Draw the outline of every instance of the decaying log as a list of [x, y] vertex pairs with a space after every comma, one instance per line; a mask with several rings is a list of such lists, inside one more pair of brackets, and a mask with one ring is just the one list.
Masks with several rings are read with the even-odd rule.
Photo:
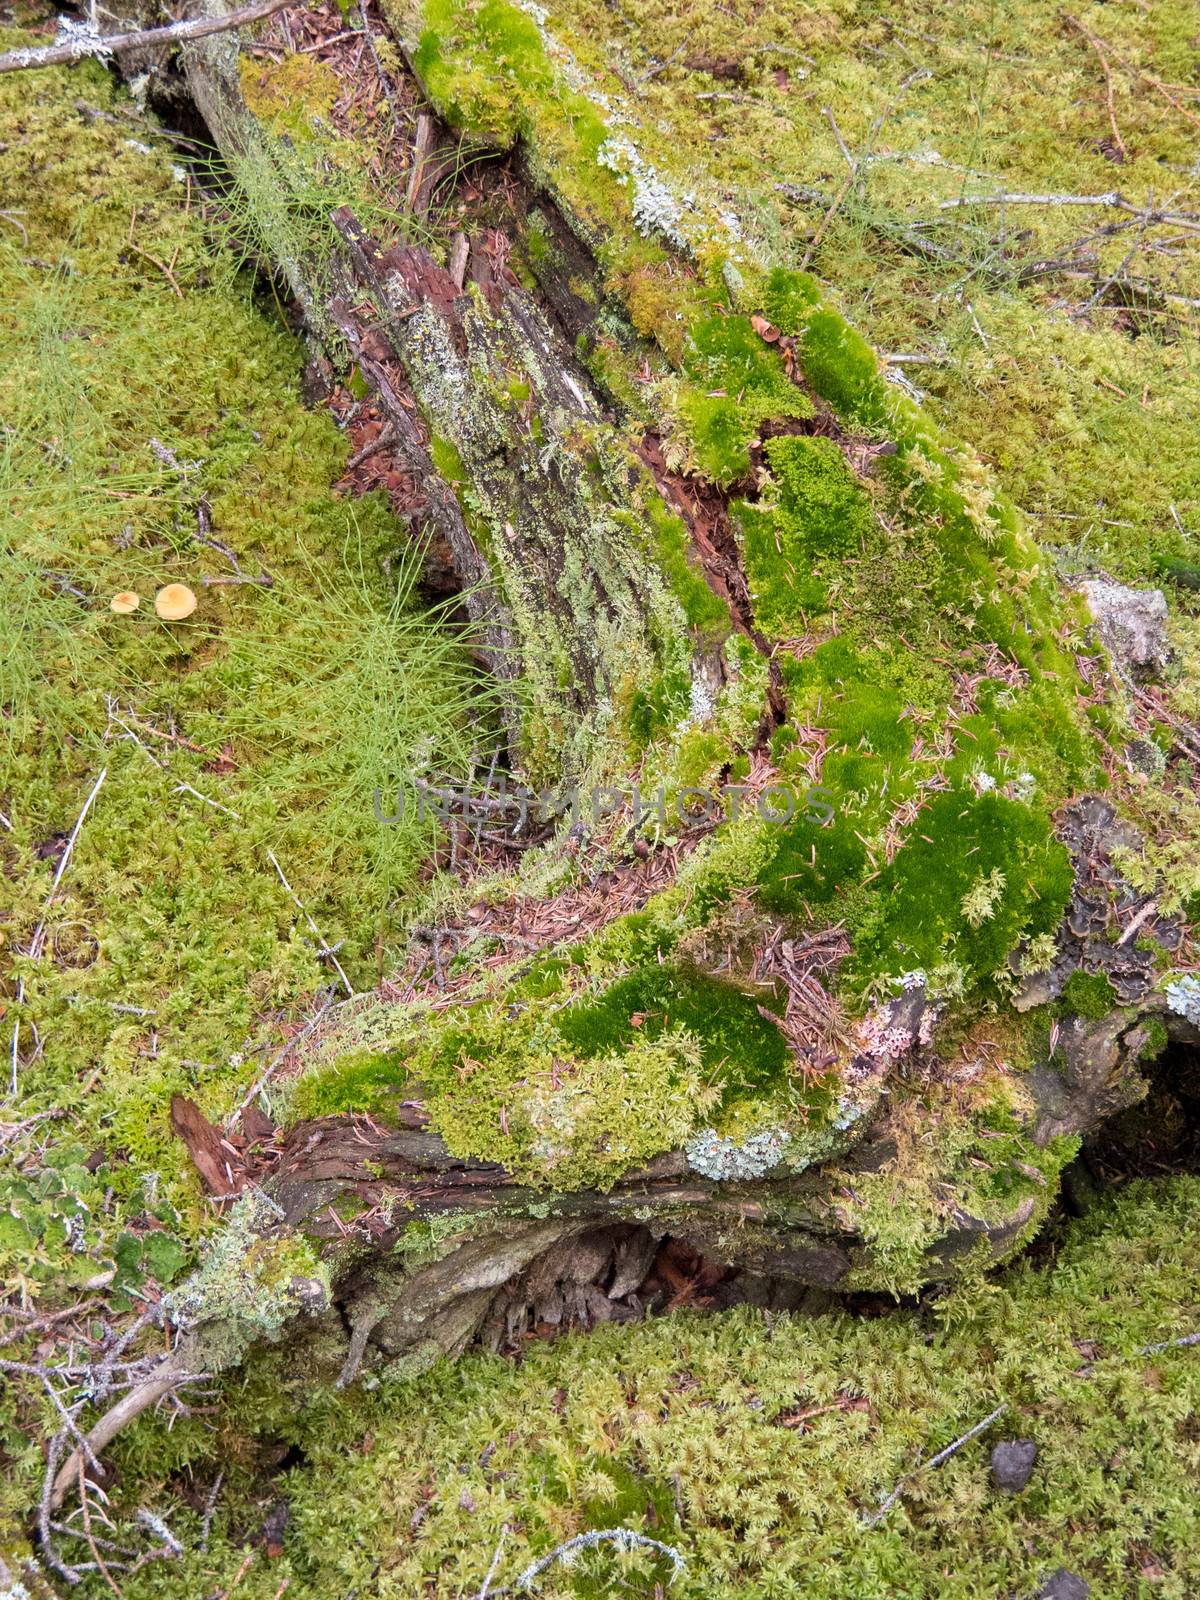
[[[334, 214], [333, 299], [316, 307], [307, 280], [299, 293], [314, 333], [340, 333], [394, 432], [399, 459], [422, 484], [426, 507], [422, 536], [448, 550], [492, 674], [513, 693], [505, 704], [511, 748], [526, 775], [557, 778], [585, 770], [603, 741], [623, 680], [645, 683], [671, 662], [702, 683], [719, 684], [726, 669], [718, 640], [691, 638], [638, 533], [639, 469], [687, 512], [696, 562], [730, 606], [730, 624], [753, 634], [745, 582], [731, 537], [711, 534], [722, 516], [710, 484], [674, 483], [656, 440], [647, 439], [640, 459], [619, 443], [608, 401], [576, 357], [572, 341], [591, 327], [604, 294], [584, 226], [561, 214], [518, 154], [515, 164], [526, 210], [537, 206], [555, 247], [539, 254], [537, 298], [508, 270], [504, 235], [453, 239], [447, 269], [420, 246], [381, 248], [345, 207]], [[838, 1230], [820, 1169], [778, 1185], [713, 1184], [699, 1179], [678, 1152], [600, 1193], [544, 1194], [523, 1188], [497, 1167], [456, 1160], [428, 1131], [372, 1131], [324, 1124], [295, 1130], [268, 1182], [292, 1224], [323, 1235], [331, 1201], [353, 1193], [368, 1211], [396, 1207], [406, 1223], [460, 1212], [476, 1222], [457, 1281], [451, 1253], [424, 1269], [444, 1298], [455, 1280], [473, 1311], [454, 1326], [477, 1325], [497, 1284], [485, 1258], [503, 1245], [510, 1276], [555, 1244], [615, 1225], [663, 1226], [727, 1255], [731, 1218], [739, 1228], [736, 1253], [762, 1269], [825, 1285], [847, 1275], [862, 1243]], [[1138, 1092], [1136, 1020], [1126, 1016], [1078, 1033], [1072, 1067], [1035, 1078], [1037, 1138], [1082, 1129]], [[245, 108], [227, 40], [188, 51], [188, 82], [220, 145], [235, 158], [263, 135]], [[418, 114], [408, 187], [410, 204], [419, 209], [451, 141], [428, 110]], [[989, 1227], [964, 1212], [936, 1248], [930, 1270], [989, 1234]], [[880, 1161], [885, 1134], [866, 1118], [846, 1163]], [[413, 50], [412, 8], [398, 4], [388, 10], [403, 49]], [[1028, 1220], [1018, 1210], [992, 1230], [998, 1251]], [[421, 1299], [420, 1274], [405, 1273], [406, 1293]], [[283, 270], [304, 281], [306, 264], [289, 260]]]
[[485, 591], [474, 603], [488, 633], [487, 650], [501, 680], [520, 680], [523, 710], [517, 756], [531, 776], [555, 778], [553, 751], [566, 750], [565, 770], [584, 772], [606, 734], [621, 680], [646, 679], [665, 667], [670, 650], [696, 674], [720, 677], [722, 668], [713, 649], [697, 642], [695, 663], [680, 613], [615, 510], [630, 507], [629, 484], [614, 481], [625, 459], [589, 376], [560, 332], [502, 263], [481, 262], [475, 281], [483, 305], [420, 247], [381, 251], [345, 207], [332, 218], [346, 248], [359, 295], [366, 293], [374, 318], [355, 317], [346, 297], [334, 301], [334, 315], [380, 396], [386, 416], [404, 428], [403, 407], [386, 373], [390, 358], [402, 370], [424, 413], [425, 425], [449, 458], [474, 507], [471, 533], [445, 516], [447, 536], [464, 589]]
[[[425, 503], [415, 531], [453, 566], [483, 657], [500, 689], [513, 761], [527, 779], [549, 781], [581, 775], [619, 743], [614, 710], [623, 693], [671, 671], [703, 689], [720, 685], [730, 669], [721, 638], [695, 636], [654, 561], [641, 496], [663, 488], [682, 508], [693, 540], [688, 556], [730, 608], [729, 626], [755, 639], [745, 578], [713, 484], [677, 483], [653, 434], [636, 450], [621, 438], [610, 401], [577, 358], [572, 340], [595, 320], [599, 294], [577, 291], [598, 281], [581, 229], [573, 230], [545, 203], [565, 266], [544, 275], [537, 298], [508, 269], [504, 235], [454, 238], [445, 267], [417, 245], [381, 247], [345, 207], [333, 214], [336, 239], [321, 267], [334, 292], [320, 299], [312, 264], [282, 251], [276, 256], [315, 337], [353, 359], [374, 395], [399, 462], [420, 484]], [[346, 1116], [303, 1122], [227, 1186], [227, 1150], [185, 1101], [172, 1112], [208, 1189], [260, 1185], [282, 1211], [282, 1224], [323, 1249], [347, 1338], [343, 1383], [374, 1360], [422, 1361], [480, 1338], [497, 1342], [531, 1304], [548, 1319], [617, 1314], [667, 1238], [719, 1264], [820, 1292], [871, 1281], [872, 1247], [839, 1200], [858, 1178], [881, 1171], [897, 1154], [885, 1093], [890, 1078], [932, 1083], [943, 1068], [922, 1032], [923, 976], [880, 1010], [877, 1027], [908, 1039], [899, 1051], [850, 1059], [858, 1119], [810, 1167], [738, 1181], [704, 1176], [685, 1150], [668, 1151], [604, 1188], [534, 1186], [493, 1163], [455, 1155], [412, 1104], [398, 1105], [390, 1125]], [[1057, 945], [1065, 969], [1108, 973], [1125, 1010], [1097, 1020], [1071, 1019], [1058, 1049], [1027, 1074], [1025, 1130], [1035, 1146], [1089, 1130], [1142, 1095], [1150, 1018], [1180, 1027], [1151, 992], [1154, 959], [1126, 943], [1110, 947], [1076, 899]], [[1042, 1201], [1028, 1194], [984, 1218], [947, 1183], [943, 1230], [921, 1257], [924, 1281], [947, 1281], [965, 1258], [1000, 1260], [1026, 1235]], [[231, 168], [264, 144], [239, 91], [236, 44], [224, 36], [189, 48], [185, 70], [193, 94]], [[448, 143], [431, 114], [422, 113], [407, 191], [412, 210], [426, 207]], [[1052, 970], [1027, 987], [1031, 1005], [1059, 997], [1064, 971]], [[1076, 829], [1081, 859], [1090, 847], [1088, 813]]]

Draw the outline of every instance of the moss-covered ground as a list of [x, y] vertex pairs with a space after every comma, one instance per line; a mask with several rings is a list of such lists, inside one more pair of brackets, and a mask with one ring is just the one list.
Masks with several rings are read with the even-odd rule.
[[[351, 985], [369, 986], [404, 943], [398, 897], [415, 885], [435, 841], [432, 823], [378, 826], [371, 797], [380, 781], [465, 749], [471, 682], [464, 651], [417, 601], [406, 534], [379, 494], [351, 501], [333, 490], [349, 452], [329, 415], [304, 408], [297, 392], [305, 353], [221, 242], [220, 223], [162, 137], [99, 68], [0, 79], [0, 377], [3, 648], [0, 652], [0, 858], [6, 887], [0, 937], [6, 961], [3, 1096], [7, 1168], [0, 1207], [0, 1283], [27, 1298], [115, 1275], [122, 1295], [146, 1273], [161, 1281], [176, 1275], [214, 1215], [200, 1203], [189, 1161], [166, 1121], [171, 1093], [186, 1092], [216, 1116], [228, 1111], [337, 975], [318, 947], [329, 941]], [[159, 621], [153, 596], [168, 581], [190, 584], [200, 603], [184, 622]], [[53, 896], [51, 890], [75, 822], [104, 774]], [[114, 614], [111, 597], [129, 589], [142, 597], [132, 615]], [[283, 887], [272, 854], [321, 935]]]
[[[200, 1507], [220, 1467], [227, 1473], [207, 1553], [145, 1571], [127, 1592], [167, 1597], [227, 1588], [263, 1515], [285, 1500], [291, 1515], [275, 1560], [259, 1551], [238, 1586], [248, 1600], [270, 1600], [286, 1578], [292, 1594], [477, 1595], [502, 1530], [507, 1530], [494, 1584], [500, 1587], [561, 1541], [587, 1529], [626, 1526], [675, 1546], [688, 1566], [669, 1589], [661, 1560], [604, 1550], [546, 1574], [536, 1592], [562, 1600], [584, 1594], [878, 1598], [1031, 1594], [1061, 1565], [1087, 1578], [1095, 1600], [1191, 1596], [1200, 1582], [1195, 1413], [1200, 1401], [1200, 1368], [1194, 1348], [1143, 1350], [1193, 1333], [1199, 1289], [1196, 1179], [1135, 1184], [1058, 1239], [1052, 1266], [1012, 1268], [1001, 1280], [965, 1287], [934, 1308], [870, 1318], [687, 1313], [528, 1347], [519, 1363], [481, 1356], [355, 1396], [322, 1387], [327, 1369], [315, 1355], [301, 1379], [287, 1362], [265, 1354], [227, 1392], [214, 1431], [196, 1421], [145, 1427], [118, 1448], [123, 1471], [160, 1507], [182, 1490]], [[1040, 1453], [1028, 1488], [1007, 1496], [989, 1483], [988, 1451], [1003, 1437], [1033, 1438]], [[1009, 1413], [936, 1470], [913, 1470], [1004, 1403]], [[902, 1479], [900, 1500], [875, 1527], [863, 1522]], [[303, 1459], [274, 1478], [269, 1465], [290, 1446]], [[180, 1507], [172, 1519], [179, 1534], [198, 1526], [199, 1513]]]
[[[1008, 957], [1043, 965], [1072, 884], [1052, 814], [1073, 793], [1105, 786], [1152, 843], [1121, 867], [1168, 909], [1194, 910], [1200, 890], [1200, 808], [1180, 731], [1196, 721], [1197, 466], [1195, 73], [1186, 8], [925, 3], [889, 20], [867, 5], [530, 5], [391, 5], [437, 108], [474, 141], [525, 144], [535, 169], [592, 233], [607, 309], [579, 349], [637, 437], [653, 426], [668, 466], [725, 494], [759, 632], [788, 703], [770, 753], [783, 780], [821, 783], [830, 806], [777, 828], [748, 817], [695, 853], [674, 886], [570, 951], [479, 979], [462, 1014], [427, 1005], [356, 1021], [320, 1068], [272, 1097], [276, 1112], [386, 1111], [399, 1093], [419, 1092], [455, 1153], [497, 1159], [534, 1184], [602, 1186], [711, 1121], [733, 1133], [788, 1124], [795, 1164], [833, 1153], [838, 1077], [798, 1071], [769, 1018], [784, 1002], [712, 950], [844, 921], [849, 946], [835, 1002], [848, 1025], [916, 970], [961, 1012], [953, 1048], [985, 1028], [992, 1067], [977, 1081], [898, 1084], [886, 1118], [899, 1152], [880, 1172], [847, 1178], [840, 1221], [873, 1251], [866, 1287], [914, 1288], [951, 1211], [1043, 1218], [1073, 1141], [1032, 1148], [1021, 1079], [1046, 1019], [1014, 1024], [999, 1008], [1016, 981]], [[1, 798], [12, 1085], [0, 1251], [4, 1290], [35, 1306], [86, 1286], [116, 1312], [181, 1275], [211, 1221], [165, 1117], [175, 1090], [222, 1117], [337, 978], [322, 942], [363, 988], [394, 964], [434, 837], [374, 821], [370, 794], [382, 778], [466, 758], [467, 658], [416, 600], [402, 532], [382, 501], [334, 494], [347, 451], [332, 422], [297, 401], [302, 351], [242, 274], [185, 170], [99, 68], [0, 79], [0, 229], [5, 631]], [[936, 1318], [667, 1320], [346, 1398], [264, 1355], [226, 1390], [219, 1416], [145, 1422], [117, 1449], [130, 1506], [151, 1497], [185, 1530], [220, 1462], [230, 1477], [208, 1552], [130, 1578], [130, 1598], [229, 1588], [264, 1505], [282, 1492], [292, 1508], [282, 1556], [243, 1570], [239, 1593], [476, 1593], [503, 1525], [505, 1574], [577, 1529], [624, 1522], [678, 1546], [689, 1565], [677, 1593], [1024, 1594], [1060, 1563], [1086, 1573], [1101, 1596], [1195, 1591], [1193, 1355], [1137, 1350], [1193, 1329], [1195, 1183], [1132, 1190], [1073, 1234], [1054, 1268], [960, 1289]], [[353, 140], [326, 137], [337, 90], [324, 64], [287, 53], [243, 63], [242, 91], [274, 141], [240, 168], [240, 243], [268, 253], [303, 304], [333, 199], [394, 210], [397, 176], [360, 186]], [[631, 689], [623, 710], [633, 758], [675, 787], [739, 772], [765, 678], [761, 657], [705, 729], [684, 675]], [[1097, 687], [1084, 616], [1060, 581], [1099, 566], [1132, 583], [1167, 578], [1175, 662], [1152, 711]], [[913, 1483], [887, 1521], [861, 1525], [878, 1493], [1003, 1400], [1043, 1450], [1034, 1484], [1015, 1501], [988, 1490], [982, 1444]], [[636, 514], [697, 643], [720, 636], [727, 618], [685, 551], [681, 524], [643, 481]], [[3, 1414], [7, 1512], [27, 1508], [39, 1474], [31, 1397]], [[1093, 1017], [1111, 1006], [1102, 978], [1076, 976], [1055, 1015]], [[186, 622], [159, 623], [150, 601], [166, 581], [190, 583], [200, 604]], [[606, 1555], [542, 1593], [613, 1592]], [[653, 1594], [667, 1574], [635, 1555], [618, 1562], [627, 1592]], [[308, 1463], [264, 1489], [264, 1457], [282, 1441]], [[1135, 732], [1162, 752], [1151, 773], [1122, 756]], [[540, 234], [531, 226], [515, 264], [536, 282]], [[74, 823], [95, 791], [59, 885], [50, 890]], [[143, 596], [132, 616], [108, 607], [127, 588]]]

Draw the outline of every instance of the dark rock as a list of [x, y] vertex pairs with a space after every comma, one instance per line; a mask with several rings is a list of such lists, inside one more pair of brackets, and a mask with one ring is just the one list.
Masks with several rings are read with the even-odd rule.
[[1038, 1592], [1038, 1600], [1088, 1600], [1090, 1593], [1090, 1585], [1077, 1575], [1064, 1568], [1059, 1568], [1051, 1576], [1046, 1583]]
[[991, 1451], [991, 1476], [997, 1488], [1014, 1494], [1024, 1489], [1032, 1473], [1037, 1457], [1037, 1446], [1031, 1439], [1001, 1441]]

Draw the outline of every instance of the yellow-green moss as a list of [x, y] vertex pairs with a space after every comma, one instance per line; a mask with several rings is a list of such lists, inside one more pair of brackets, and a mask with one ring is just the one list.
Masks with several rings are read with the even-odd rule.
[[[8, 431], [0, 475], [5, 633], [1, 665], [6, 953], [15, 958], [6, 997], [5, 1060], [15, 1028], [22, 1115], [56, 1114], [37, 1136], [46, 1172], [76, 1170], [78, 1147], [105, 1158], [78, 1195], [97, 1195], [78, 1254], [68, 1250], [54, 1195], [8, 1196], [29, 1226], [0, 1242], [0, 1277], [7, 1293], [25, 1276], [97, 1277], [116, 1262], [121, 1291], [169, 1264], [127, 1231], [144, 1212], [186, 1245], [215, 1219], [166, 1115], [172, 1093], [190, 1094], [215, 1118], [235, 1105], [280, 1040], [273, 1019], [304, 1011], [332, 971], [267, 854], [270, 849], [353, 980], [364, 987], [403, 944], [399, 917], [386, 909], [414, 878], [435, 836], [429, 822], [380, 827], [372, 813], [372, 788], [430, 758], [458, 760], [471, 681], [465, 655], [416, 604], [406, 535], [379, 495], [348, 503], [332, 491], [348, 452], [329, 415], [306, 412], [296, 394], [304, 355], [296, 342], [254, 308], [251, 283], [211, 234], [166, 141], [96, 65], [0, 79], [0, 211], [0, 260], [7, 289], [0, 315], [0, 408]], [[171, 627], [154, 617], [154, 591], [171, 580], [189, 583], [200, 599], [194, 616]], [[45, 903], [61, 848], [102, 769], [105, 775], [53, 905]], [[130, 587], [143, 595], [139, 612], [114, 616], [110, 597]], [[267, 572], [271, 587], [220, 581], [237, 575], [207, 528], [252, 579]], [[41, 960], [25, 953], [40, 921], [47, 941]]]
[[[226, 1469], [208, 1549], [122, 1579], [129, 1600], [190, 1595], [209, 1584], [229, 1585], [243, 1561], [259, 1462], [292, 1444], [300, 1461], [277, 1487], [291, 1506], [282, 1552], [253, 1596], [269, 1600], [285, 1576], [304, 1594], [362, 1587], [390, 1600], [428, 1589], [476, 1594], [507, 1525], [494, 1583], [509, 1584], [537, 1557], [584, 1530], [625, 1525], [675, 1546], [687, 1565], [669, 1589], [690, 1600], [785, 1592], [820, 1600], [971, 1599], [982, 1594], [1033, 1594], [1060, 1565], [1081, 1574], [1098, 1595], [1129, 1593], [1131, 1559], [1155, 1564], [1154, 1591], [1183, 1600], [1200, 1582], [1194, 1446], [1186, 1420], [1200, 1405], [1200, 1370], [1190, 1349], [1142, 1350], [1194, 1332], [1200, 1189], [1195, 1178], [1136, 1184], [1064, 1233], [1047, 1267], [1024, 1263], [993, 1282], [975, 1281], [936, 1307], [872, 1316], [793, 1317], [746, 1308], [722, 1316], [685, 1311], [635, 1327], [612, 1326], [523, 1349], [520, 1362], [477, 1354], [406, 1381], [334, 1392], [340, 1354], [314, 1347], [300, 1371], [278, 1350], [257, 1356], [216, 1419], [144, 1420], [114, 1451], [122, 1472], [110, 1514], [120, 1516], [150, 1499], [191, 1550], [202, 1512], [173, 1491], [170, 1480], [207, 1482]], [[539, 1589], [556, 1600], [622, 1585], [640, 1600], [650, 1600], [666, 1573], [647, 1556], [601, 1549], [547, 1573]], [[1004, 1437], [1034, 1438], [1039, 1456], [1029, 1488], [1017, 1495], [998, 1493], [989, 1481], [989, 1449]], [[935, 1469], [914, 1470], [1004, 1403], [1009, 1414]], [[901, 1482], [899, 1500], [876, 1526], [863, 1522]]]

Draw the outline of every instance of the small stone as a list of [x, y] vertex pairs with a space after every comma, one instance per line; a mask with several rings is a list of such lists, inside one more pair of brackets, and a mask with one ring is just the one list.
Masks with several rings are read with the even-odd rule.
[[1088, 1600], [1090, 1593], [1090, 1585], [1076, 1574], [1064, 1568], [1059, 1568], [1051, 1576], [1046, 1583], [1038, 1592], [1038, 1600]]
[[999, 1489], [1013, 1493], [1023, 1490], [1028, 1482], [1037, 1458], [1037, 1445], [1031, 1440], [1009, 1440], [997, 1444], [991, 1452], [991, 1472], [994, 1483]]

